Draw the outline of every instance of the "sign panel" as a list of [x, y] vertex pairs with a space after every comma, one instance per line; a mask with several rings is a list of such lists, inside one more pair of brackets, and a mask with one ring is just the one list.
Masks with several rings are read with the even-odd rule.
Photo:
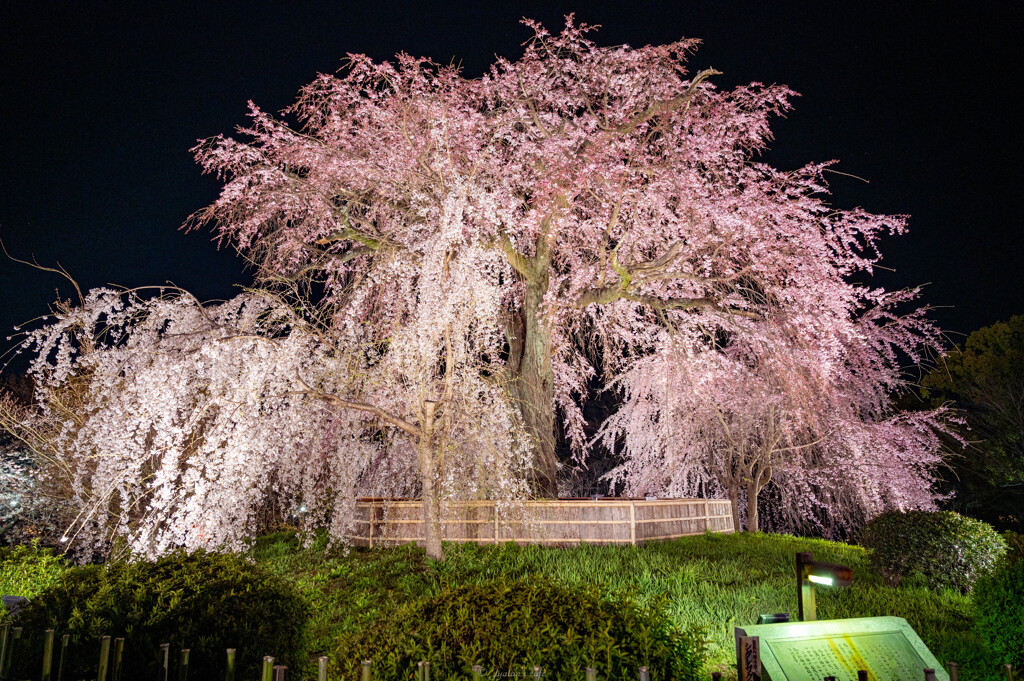
[[833, 676], [839, 681], [857, 681], [859, 670], [867, 671], [869, 681], [903, 681], [924, 680], [924, 668], [935, 668], [937, 680], [949, 681], [945, 671], [906, 621], [897, 617], [875, 617], [807, 622], [752, 625], [736, 629], [736, 636], [759, 636], [763, 678], [772, 681], [820, 681], [827, 676]]

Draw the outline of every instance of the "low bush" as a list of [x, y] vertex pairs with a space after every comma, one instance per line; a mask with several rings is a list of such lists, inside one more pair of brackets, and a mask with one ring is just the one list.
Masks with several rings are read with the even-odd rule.
[[875, 516], [863, 530], [860, 543], [871, 550], [871, 565], [891, 584], [896, 586], [903, 578], [919, 573], [931, 588], [953, 588], [965, 593], [970, 591], [979, 576], [993, 569], [1007, 548], [1006, 541], [988, 524], [953, 512], [894, 511]]
[[30, 649], [41, 649], [40, 636], [48, 627], [71, 636], [65, 677], [82, 678], [95, 675], [101, 635], [125, 636], [125, 678], [157, 678], [157, 653], [161, 643], [169, 643], [175, 659], [180, 648], [190, 648], [189, 674], [193, 678], [223, 678], [226, 648], [236, 648], [239, 679], [256, 677], [263, 655], [273, 655], [283, 664], [295, 667], [302, 655], [304, 629], [308, 614], [304, 600], [287, 581], [236, 555], [178, 551], [153, 562], [126, 562], [105, 566], [73, 567], [18, 612], [14, 621], [24, 629]]
[[1001, 664], [1011, 664], [1018, 669], [1024, 668], [1024, 560], [1018, 559], [1014, 560], [1006, 559], [994, 573], [982, 576], [978, 581], [973, 596], [976, 628], [998, 658]]
[[440, 595], [415, 601], [402, 612], [360, 632], [343, 637], [335, 656], [345, 678], [355, 677], [360, 660], [373, 660], [376, 679], [407, 679], [419, 660], [430, 661], [432, 678], [469, 679], [473, 664], [483, 666], [487, 677], [529, 677], [534, 666], [542, 668], [545, 679], [580, 678], [587, 666], [597, 667], [601, 678], [635, 678], [639, 666], [648, 666], [652, 680], [676, 679], [683, 681], [698, 679], [706, 656], [706, 643], [700, 630], [680, 631], [669, 619], [662, 600], [643, 607], [629, 594], [603, 598], [595, 587], [571, 589], [539, 576], [514, 581], [494, 580], [443, 591]]
[[65, 561], [51, 549], [40, 549], [37, 542], [30, 545], [22, 545], [6, 548], [0, 548], [0, 594], [23, 596], [31, 598], [44, 590], [63, 575], [67, 568]]

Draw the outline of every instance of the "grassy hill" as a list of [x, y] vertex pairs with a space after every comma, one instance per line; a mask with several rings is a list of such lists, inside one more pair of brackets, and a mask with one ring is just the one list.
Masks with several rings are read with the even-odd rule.
[[256, 561], [294, 581], [310, 600], [314, 613], [310, 631], [312, 656], [332, 652], [340, 635], [395, 612], [403, 603], [450, 588], [503, 576], [514, 578], [540, 574], [568, 585], [598, 584], [605, 591], [633, 590], [641, 602], [666, 593], [672, 618], [683, 627], [703, 626], [710, 643], [711, 667], [734, 679], [733, 626], [756, 623], [758, 613], [797, 612], [794, 560], [797, 551], [811, 551], [818, 560], [848, 565], [854, 570], [854, 585], [843, 589], [818, 588], [818, 615], [820, 619], [891, 615], [906, 618], [940, 661], [960, 661], [965, 679], [999, 679], [984, 642], [973, 630], [970, 598], [954, 592], [935, 592], [911, 581], [896, 588], [888, 587], [869, 568], [865, 551], [859, 547], [827, 541], [766, 534], [706, 535], [638, 546], [584, 546], [567, 549], [513, 545], [485, 546], [445, 544], [448, 561], [434, 564], [415, 545], [389, 549], [325, 551], [322, 541], [303, 549], [292, 534], [279, 534], [261, 538], [251, 552]]

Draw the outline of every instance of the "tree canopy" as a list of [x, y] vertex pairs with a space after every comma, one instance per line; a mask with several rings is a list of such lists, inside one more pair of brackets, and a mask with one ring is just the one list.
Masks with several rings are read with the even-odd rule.
[[[253, 262], [264, 297], [233, 300], [209, 314], [178, 296], [140, 314], [148, 322], [92, 354], [104, 356], [150, 345], [159, 356], [180, 356], [186, 342], [248, 349], [250, 360], [220, 359], [174, 388], [198, 400], [246, 385], [245, 407], [216, 413], [251, 415], [230, 427], [243, 428], [272, 404], [318, 404], [282, 431], [301, 440], [344, 431], [367, 462], [373, 447], [408, 461], [414, 478], [395, 479], [433, 499], [444, 484], [461, 494], [499, 494], [512, 489], [517, 469], [536, 495], [556, 495], [560, 477], [555, 439], [564, 434], [577, 463], [584, 465], [589, 448], [581, 405], [595, 385], [621, 393], [622, 407], [604, 424], [601, 442], [614, 450], [622, 442], [622, 464], [614, 473], [631, 493], [729, 493], [737, 505], [741, 489], [754, 499], [768, 480], [787, 480], [848, 522], [872, 508], [929, 505], [941, 410], [902, 417], [890, 407], [889, 394], [906, 388], [898, 358], [938, 344], [936, 331], [919, 310], [903, 316], [896, 309], [916, 292], [889, 292], [852, 283], [852, 275], [869, 274], [879, 258], [878, 239], [905, 230], [905, 218], [831, 207], [822, 163], [784, 171], [757, 160], [771, 139], [769, 120], [789, 109], [792, 90], [756, 83], [722, 92], [714, 84], [715, 69], [692, 72], [687, 62], [699, 43], [693, 40], [640, 48], [599, 46], [589, 38], [593, 29], [570, 18], [558, 36], [530, 21], [534, 34], [518, 61], [499, 59], [483, 77], [466, 79], [457, 68], [403, 54], [384, 64], [353, 54], [339, 75], [320, 75], [279, 118], [250, 104], [251, 123], [234, 137], [216, 136], [194, 148], [199, 164], [225, 181], [219, 199], [190, 218], [189, 227], [208, 225]], [[47, 371], [51, 388], [73, 373], [70, 349]], [[260, 312], [225, 345], [222, 313], [235, 325], [254, 304]], [[372, 487], [362, 464], [345, 470], [353, 491]], [[237, 460], [251, 460], [277, 447], [269, 437]], [[35, 337], [42, 359], [59, 346], [44, 333]], [[229, 427], [209, 410], [200, 410], [203, 428]], [[123, 363], [103, 386], [135, 380]], [[484, 460], [505, 462], [493, 478], [478, 473]], [[221, 360], [241, 371], [220, 388]], [[302, 347], [302, 358], [280, 355], [284, 346]], [[252, 371], [274, 389], [253, 388]], [[194, 321], [186, 330], [175, 313]], [[188, 357], [209, 353], [197, 345]]]

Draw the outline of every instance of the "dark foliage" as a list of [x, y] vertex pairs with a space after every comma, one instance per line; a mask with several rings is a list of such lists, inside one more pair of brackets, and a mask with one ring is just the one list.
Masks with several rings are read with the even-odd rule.
[[[153, 562], [136, 562], [72, 568], [19, 612], [15, 623], [25, 629], [27, 650], [41, 650], [41, 635], [48, 627], [71, 635], [65, 678], [95, 677], [101, 635], [125, 636], [125, 679], [156, 679], [159, 644], [170, 643], [174, 661], [182, 648], [190, 648], [189, 678], [223, 678], [226, 648], [237, 648], [239, 678], [254, 678], [264, 655], [272, 655], [291, 667], [300, 659], [308, 610], [303, 599], [287, 581], [234, 554], [192, 553], [178, 551]], [[22, 673], [38, 674], [38, 658], [33, 653], [31, 663]]]
[[539, 576], [510, 582], [499, 580], [463, 586], [413, 603], [399, 615], [343, 640], [335, 653], [346, 679], [354, 673], [361, 659], [374, 661], [375, 679], [406, 679], [419, 660], [430, 661], [432, 678], [457, 679], [469, 678], [473, 664], [483, 665], [486, 675], [527, 677], [534, 666], [542, 667], [545, 679], [580, 678], [588, 665], [600, 670], [600, 678], [634, 678], [641, 664], [649, 667], [652, 680], [676, 679], [680, 681], [703, 678], [698, 674], [705, 658], [705, 641], [699, 631], [681, 632], [671, 623], [661, 602], [642, 607], [628, 594], [613, 599], [602, 597], [595, 588], [571, 589]]
[[1024, 557], [1012, 551], [994, 572], [979, 578], [973, 596], [975, 611], [975, 624], [978, 631], [1002, 664], [1012, 664], [1017, 669], [1024, 668]]
[[862, 532], [860, 544], [872, 550], [870, 563], [891, 584], [895, 585], [902, 579], [916, 573], [922, 575], [931, 588], [952, 588], [964, 592], [970, 591], [979, 576], [993, 569], [1007, 548], [1006, 541], [987, 523], [947, 511], [934, 512], [916, 511], [907, 512], [891, 511], [877, 516], [869, 522]]

